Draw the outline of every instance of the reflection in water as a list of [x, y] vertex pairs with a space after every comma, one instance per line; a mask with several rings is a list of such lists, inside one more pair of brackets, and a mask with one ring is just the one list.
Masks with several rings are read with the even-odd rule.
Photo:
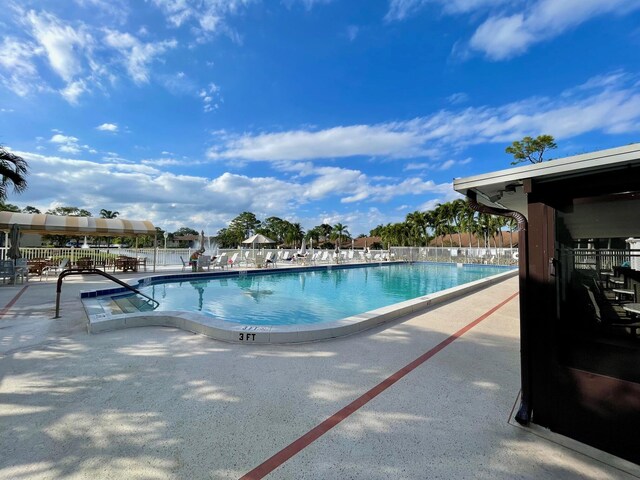
[[[291, 272], [204, 279], [186, 282], [181, 289], [180, 283], [165, 282], [161, 291], [158, 285], [141, 288], [142, 292], [162, 296], [158, 310], [198, 311], [218, 319], [249, 325], [268, 325], [305, 324], [332, 321], [438, 291], [506, 271], [505, 267], [475, 266], [458, 267], [454, 265], [432, 264], [405, 264], [302, 272]], [[187, 284], [198, 293], [197, 301], [183, 289]]]

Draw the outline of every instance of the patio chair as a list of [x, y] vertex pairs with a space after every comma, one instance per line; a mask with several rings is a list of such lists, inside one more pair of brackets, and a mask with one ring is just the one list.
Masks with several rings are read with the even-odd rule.
[[2, 283], [5, 283], [5, 279], [10, 279], [11, 281], [14, 277], [14, 270], [15, 272], [14, 263], [12, 260], [2, 260], [0, 263], [0, 278], [2, 279]]
[[622, 329], [636, 336], [640, 330], [640, 322], [635, 321], [627, 322], [607, 303], [604, 297], [594, 294], [594, 291], [588, 285], [584, 285], [587, 291], [590, 303], [591, 310], [595, 320], [600, 327], [611, 327], [616, 330]]
[[197, 266], [197, 271], [202, 271], [206, 266], [207, 270], [210, 270], [211, 265], [212, 261], [211, 260], [211, 256], [207, 255], [202, 255], [198, 257]]
[[48, 280], [49, 273], [53, 273], [58, 274], [68, 266], [69, 260], [68, 258], [63, 258], [57, 265], [53, 265], [47, 266], [43, 268], [42, 275], [39, 277], [41, 281], [43, 277]]
[[14, 283], [18, 283], [18, 278], [22, 278], [22, 281], [28, 281], [29, 268], [27, 258], [20, 258], [15, 260], [14, 276]]
[[190, 263], [185, 261], [181, 255], [180, 258], [180, 259], [182, 263], [182, 271], [184, 272], [186, 268], [186, 267], [190, 267]]

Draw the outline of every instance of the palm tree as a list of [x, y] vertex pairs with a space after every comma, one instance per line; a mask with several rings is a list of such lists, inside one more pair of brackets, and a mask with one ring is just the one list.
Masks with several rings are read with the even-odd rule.
[[338, 237], [338, 246], [341, 246], [342, 241], [342, 237], [345, 236], [347, 239], [350, 235], [347, 229], [347, 226], [340, 224], [342, 223], [338, 223], [334, 225], [332, 230], [334, 238]]
[[110, 219], [115, 219], [119, 215], [119, 211], [112, 211], [104, 209], [100, 209], [100, 216], [101, 218]]
[[[101, 218], [110, 219], [115, 219], [119, 215], [119, 211], [112, 211], [104, 209], [100, 209], [100, 216]], [[105, 237], [105, 238], [107, 245], [107, 250], [110, 246], [111, 241], [110, 243], [111, 238], [109, 237]]]
[[461, 237], [461, 227], [464, 220], [466, 202], [462, 199], [458, 199], [450, 203], [451, 207], [450, 208], [451, 218], [455, 226], [455, 230], [457, 233], [459, 244], [459, 248], [462, 248]]
[[17, 193], [23, 192], [27, 187], [27, 183], [25, 177], [28, 173], [28, 164], [23, 158], [8, 151], [0, 145], [0, 174], [3, 178], [0, 182], [0, 201], [4, 202], [7, 197], [7, 188], [9, 184], [13, 184], [13, 190]]
[[428, 237], [427, 230], [428, 225], [427, 220], [428, 220], [427, 216], [425, 212], [415, 211], [415, 212], [407, 214], [406, 219], [406, 223], [408, 223], [411, 228], [411, 238], [413, 241], [414, 246], [422, 245], [427, 242]]

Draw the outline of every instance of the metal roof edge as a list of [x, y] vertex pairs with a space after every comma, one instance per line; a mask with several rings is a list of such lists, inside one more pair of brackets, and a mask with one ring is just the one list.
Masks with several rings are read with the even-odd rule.
[[536, 164], [508, 169], [467, 177], [454, 179], [453, 185], [454, 191], [463, 192], [469, 189], [499, 182], [508, 182], [521, 180], [529, 178], [537, 178], [565, 173], [576, 173], [580, 171], [628, 162], [640, 159], [640, 143], [634, 143], [629, 145], [557, 159]]

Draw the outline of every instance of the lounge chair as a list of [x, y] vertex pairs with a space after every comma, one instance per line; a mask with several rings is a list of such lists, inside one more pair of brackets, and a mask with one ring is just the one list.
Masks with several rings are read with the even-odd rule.
[[265, 268], [270, 267], [277, 267], [277, 259], [273, 252], [269, 251], [271, 252], [267, 252], [266, 257], [265, 255], [264, 266]]
[[228, 263], [229, 267], [232, 268], [238, 264], [238, 259], [237, 261], [239, 254], [238, 252], [235, 252], [229, 260]]
[[226, 255], [226, 254], [223, 253], [217, 257], [216, 258], [213, 264], [213, 268], [220, 268], [222, 271], [227, 265], [228, 259]]
[[[182, 271], [184, 272], [186, 268], [186, 267], [190, 267], [190, 263], [184, 260], [182, 256], [180, 256], [180, 259], [182, 263]], [[115, 272], [115, 267], [114, 270]]]

